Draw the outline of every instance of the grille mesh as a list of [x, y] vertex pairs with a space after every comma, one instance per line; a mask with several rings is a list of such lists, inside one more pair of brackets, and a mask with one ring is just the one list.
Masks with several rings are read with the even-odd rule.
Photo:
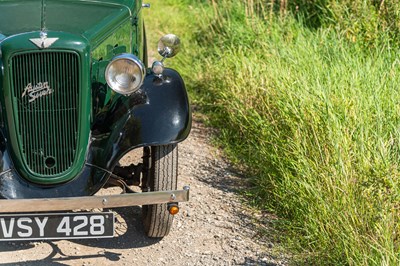
[[17, 112], [14, 116], [16, 129], [18, 135], [20, 149], [24, 157], [24, 162], [31, 172], [41, 176], [50, 176], [60, 174], [68, 170], [74, 162], [77, 145], [78, 128], [79, 92], [80, 94], [79, 59], [78, 55], [72, 52], [42, 52], [36, 52], [16, 55], [12, 57], [12, 82], [11, 87]]

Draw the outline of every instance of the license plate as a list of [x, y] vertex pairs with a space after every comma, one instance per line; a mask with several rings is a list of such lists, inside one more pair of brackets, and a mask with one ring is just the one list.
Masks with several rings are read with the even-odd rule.
[[37, 240], [60, 239], [72, 239], [95, 238], [111, 238], [114, 234], [114, 215], [112, 212], [94, 213], [81, 213], [50, 213], [32, 214], [10, 215], [0, 215], [0, 241], [19, 240]]

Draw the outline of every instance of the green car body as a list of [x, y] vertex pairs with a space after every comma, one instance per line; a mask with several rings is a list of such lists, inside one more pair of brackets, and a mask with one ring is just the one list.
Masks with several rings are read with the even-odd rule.
[[147, 65], [146, 44], [142, 14], [142, 1], [128, 0], [99, 1], [79, 0], [36, 0], [14, 1], [0, 0], [0, 101], [1, 105], [0, 168], [0, 197], [9, 199], [61, 197], [93, 195], [106, 184], [121, 157], [134, 148], [178, 143], [186, 138], [190, 132], [191, 118], [190, 109], [184, 83], [176, 71], [167, 68], [161, 80], [148, 69], [142, 86], [138, 91], [128, 96], [118, 94], [111, 90], [106, 82], [105, 71], [113, 57], [120, 54], [133, 54]]

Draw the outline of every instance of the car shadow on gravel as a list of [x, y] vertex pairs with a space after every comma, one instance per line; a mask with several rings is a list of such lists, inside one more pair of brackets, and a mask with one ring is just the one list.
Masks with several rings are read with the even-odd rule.
[[[59, 248], [55, 242], [46, 242], [52, 247], [52, 251], [47, 257], [43, 259], [33, 260], [26, 260], [22, 262], [4, 263], [0, 263], [0, 265], [14, 266], [16, 265], [20, 266], [31, 265], [35, 266], [46, 265], [69, 265], [68, 261], [79, 259], [83, 259], [98, 258], [103, 257], [107, 259], [110, 263], [120, 260], [120, 254], [118, 253], [105, 251], [103, 254], [81, 255], [67, 255]], [[34, 246], [32, 243], [32, 249]], [[16, 249], [16, 251], [18, 250], [20, 249]]]
[[[132, 207], [116, 208], [112, 210], [114, 212], [116, 221], [115, 223], [116, 231], [114, 238], [92, 239], [83, 239], [63, 240], [75, 244], [96, 248], [93, 254], [82, 255], [84, 254], [74, 255], [67, 254], [63, 250], [63, 245], [57, 245], [61, 241], [56, 240], [52, 241], [26, 241], [4, 242], [0, 242], [0, 259], [3, 252], [14, 252], [36, 248], [38, 243], [47, 243], [51, 248], [51, 252], [47, 257], [36, 260], [26, 260], [22, 262], [6, 263], [0, 263], [0, 265], [17, 265], [21, 266], [28, 265], [68, 265], [68, 261], [79, 259], [104, 258], [110, 262], [115, 262], [121, 259], [122, 254], [114, 250], [125, 249], [134, 249], [149, 246], [159, 242], [162, 238], [149, 238], [145, 235], [141, 219], [141, 207]], [[99, 247], [102, 251], [98, 251]]]

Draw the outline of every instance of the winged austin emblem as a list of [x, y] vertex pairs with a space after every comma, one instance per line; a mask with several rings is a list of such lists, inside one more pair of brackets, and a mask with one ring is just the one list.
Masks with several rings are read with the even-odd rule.
[[37, 47], [41, 49], [48, 48], [55, 42], [60, 38], [48, 38], [46, 32], [41, 32], [40, 34], [40, 38], [33, 38], [29, 40], [37, 46]]

